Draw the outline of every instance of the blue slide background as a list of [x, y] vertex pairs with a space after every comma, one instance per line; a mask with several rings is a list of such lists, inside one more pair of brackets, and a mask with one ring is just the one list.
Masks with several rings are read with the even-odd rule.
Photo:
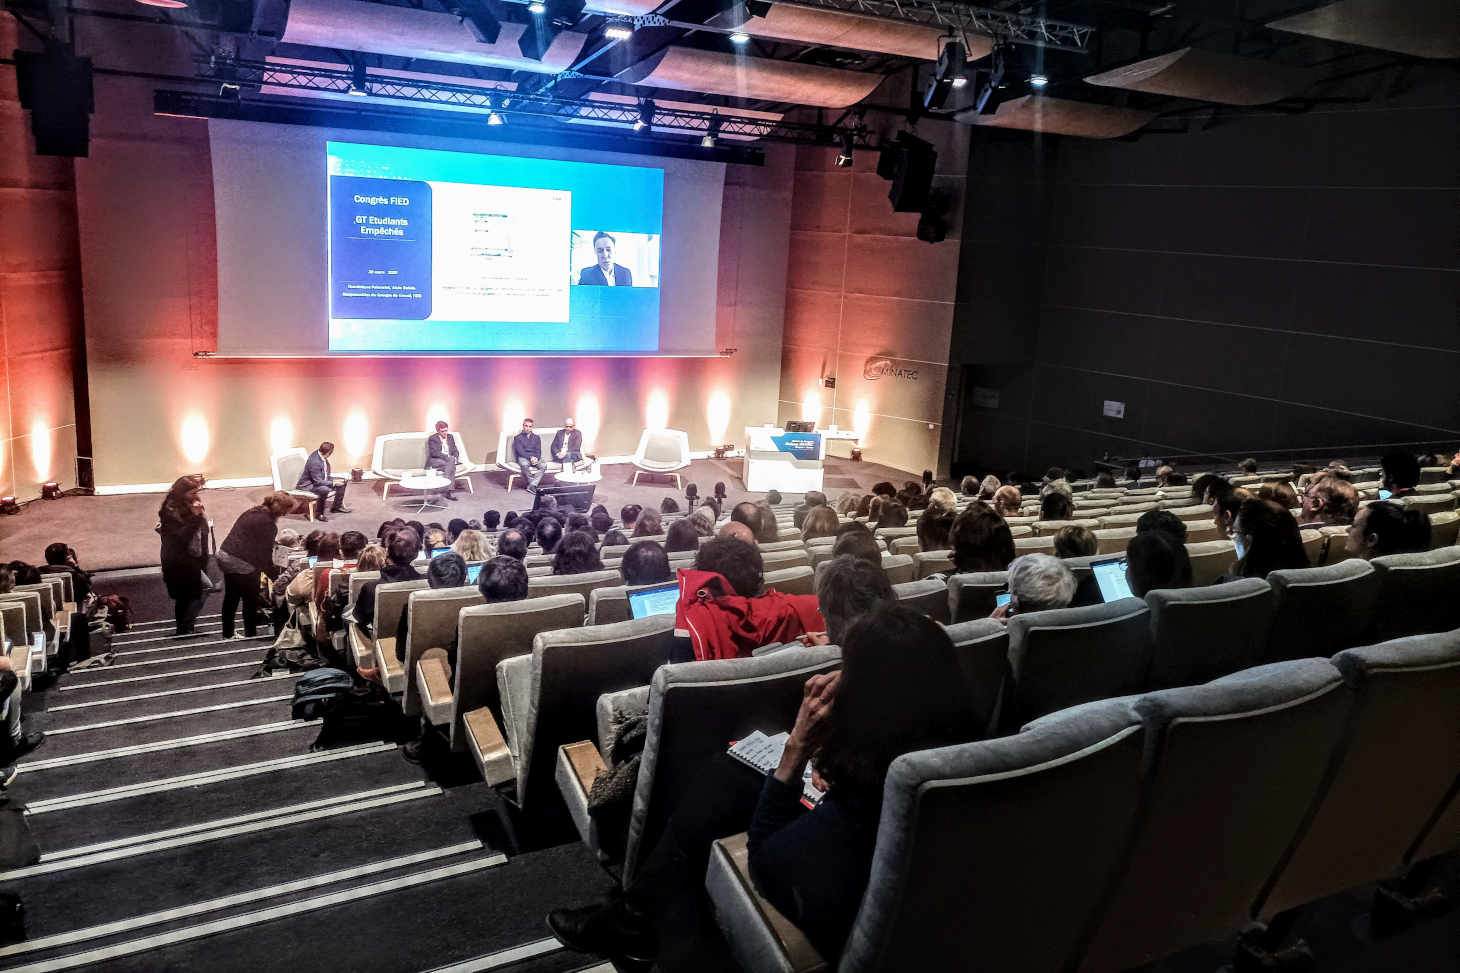
[[[355, 179], [432, 181], [571, 191], [573, 228], [651, 234], [663, 233], [663, 171], [659, 169], [334, 142], [327, 143], [331, 189], [331, 309], [350, 314], [352, 318], [331, 320], [329, 344], [331, 352], [518, 352], [559, 354], [657, 351], [659, 346], [659, 288], [571, 287], [569, 293], [569, 324], [534, 322], [459, 322], [366, 318], [350, 304], [334, 302], [346, 282], [358, 275], [359, 260], [337, 241], [349, 239], [355, 211], [337, 215], [336, 184], [354, 183]], [[570, 240], [564, 240], [563, 272], [567, 274]], [[408, 275], [417, 286], [430, 287], [414, 270]], [[365, 242], [379, 245], [388, 238], [376, 238]]]

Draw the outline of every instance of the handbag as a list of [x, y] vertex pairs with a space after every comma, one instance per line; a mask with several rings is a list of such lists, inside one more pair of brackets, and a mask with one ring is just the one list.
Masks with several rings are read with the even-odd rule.
[[[211, 522], [208, 526], [211, 550], [202, 571], [203, 591], [205, 595], [222, 590], [224, 583], [224, 573], [218, 562], [216, 537]], [[201, 530], [198, 537], [201, 542]]]

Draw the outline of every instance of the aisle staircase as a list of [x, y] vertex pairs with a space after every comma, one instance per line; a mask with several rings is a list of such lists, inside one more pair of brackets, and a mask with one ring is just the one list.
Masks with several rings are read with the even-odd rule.
[[113, 666], [67, 674], [47, 692], [26, 697], [26, 730], [45, 730], [47, 743], [24, 760], [11, 792], [28, 806], [27, 820], [44, 854], [37, 864], [0, 873], [0, 889], [19, 892], [26, 910], [27, 941], [0, 948], [0, 971], [219, 971], [307, 970], [313, 973], [473, 973], [486, 970], [543, 973], [600, 968], [601, 960], [565, 950], [549, 937], [542, 916], [557, 905], [589, 900], [611, 884], [578, 843], [509, 858], [481, 840], [496, 799], [484, 783], [442, 789], [390, 744], [369, 743], [311, 752], [319, 724], [290, 719], [294, 675], [252, 679], [270, 640], [224, 642], [216, 615], [202, 618], [193, 638], [171, 639], [171, 620], [139, 623], [115, 640]]

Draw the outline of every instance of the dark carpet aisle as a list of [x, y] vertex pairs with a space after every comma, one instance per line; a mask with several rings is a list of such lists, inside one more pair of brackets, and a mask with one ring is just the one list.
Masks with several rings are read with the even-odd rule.
[[390, 744], [362, 744], [311, 752], [319, 725], [290, 719], [294, 676], [251, 679], [271, 640], [223, 642], [217, 615], [205, 615], [190, 639], [171, 639], [170, 607], [155, 576], [125, 580], [138, 621], [115, 641], [113, 666], [67, 674], [53, 688], [26, 697], [26, 729], [46, 731], [47, 742], [24, 760], [11, 792], [28, 805], [28, 821], [44, 855], [37, 865], [0, 873], [0, 888], [19, 893], [26, 909], [27, 942], [0, 948], [0, 969], [42, 973], [65, 970], [212, 971], [310, 970], [314, 973], [474, 973], [487, 970], [550, 973], [596, 968], [602, 961], [563, 949], [549, 937], [542, 918], [553, 906], [590, 900], [611, 884], [587, 851], [575, 843], [509, 857], [490, 845], [495, 795], [482, 783], [441, 787]]

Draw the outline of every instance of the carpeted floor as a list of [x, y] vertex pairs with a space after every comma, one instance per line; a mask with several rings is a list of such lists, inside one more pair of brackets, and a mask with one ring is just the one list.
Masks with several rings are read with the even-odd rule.
[[[88, 572], [159, 565], [159, 541], [154, 531], [161, 494], [65, 497], [28, 503], [19, 515], [0, 518], [0, 561], [18, 559], [39, 563], [46, 545], [62, 539], [75, 549], [81, 564]], [[330, 518], [330, 527], [335, 531], [360, 530], [373, 538], [382, 521], [398, 517], [445, 523], [451, 518], [480, 519], [487, 509], [526, 511], [533, 503], [519, 482], [510, 496], [505, 489], [506, 476], [499, 473], [477, 473], [470, 476], [475, 492], [457, 491], [458, 500], [422, 517], [403, 506], [412, 495], [394, 492], [388, 500], [381, 499], [385, 481], [369, 480], [349, 486], [345, 501], [351, 513]], [[595, 499], [615, 512], [629, 502], [657, 508], [665, 496], [675, 497], [683, 505], [684, 492], [662, 477], [656, 484], [643, 476], [636, 487], [632, 482], [635, 467], [624, 464], [603, 467], [604, 479], [596, 485]], [[833, 500], [845, 491], [868, 492], [874, 483], [887, 479], [899, 485], [918, 476], [881, 465], [831, 459], [826, 464], [827, 493]], [[680, 474], [684, 485], [697, 484], [701, 495], [713, 495], [715, 483], [723, 481], [730, 502], [763, 497], [744, 490], [739, 476], [741, 460], [696, 460]], [[202, 495], [220, 543], [237, 516], [270, 492], [269, 487], [210, 489]], [[286, 519], [295, 528], [308, 529], [308, 519], [301, 515]]]

